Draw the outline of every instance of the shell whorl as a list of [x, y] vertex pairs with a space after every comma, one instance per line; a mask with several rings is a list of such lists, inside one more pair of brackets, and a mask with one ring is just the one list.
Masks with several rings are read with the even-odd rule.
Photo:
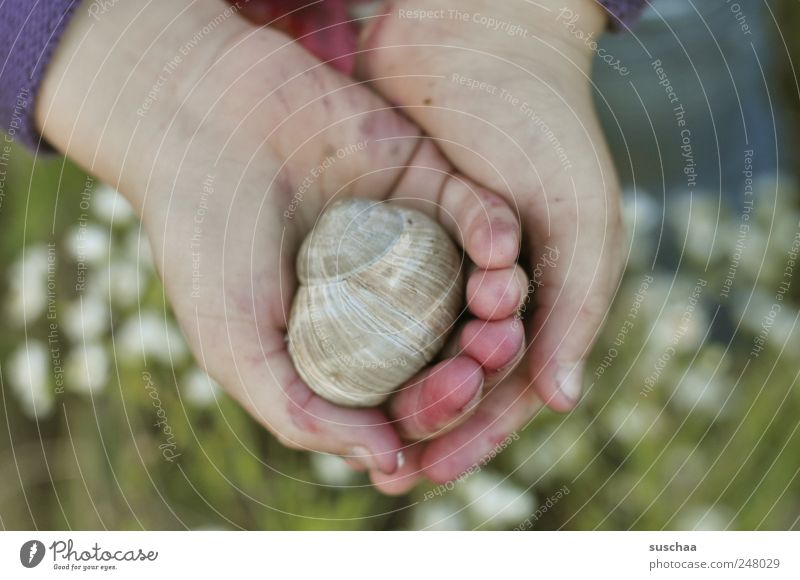
[[441, 348], [462, 307], [463, 295], [461, 269], [462, 256], [441, 226], [420, 212], [392, 204], [353, 199], [336, 203], [327, 210], [302, 244], [297, 261], [297, 270], [300, 283], [291, 312], [289, 326], [289, 352], [302, 379], [319, 395], [337, 404], [349, 406], [373, 406], [381, 403], [394, 390], [421, 370]]

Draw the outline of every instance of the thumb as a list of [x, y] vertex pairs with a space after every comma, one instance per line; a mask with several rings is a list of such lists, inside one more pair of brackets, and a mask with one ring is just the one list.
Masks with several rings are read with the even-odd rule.
[[617, 190], [615, 186], [608, 195], [583, 197], [578, 204], [577, 194], [572, 195], [576, 203], [563, 203], [549, 215], [550, 233], [538, 242], [529, 264], [530, 284], [535, 310], [530, 326], [532, 349], [529, 359], [529, 372], [537, 392], [545, 404], [557, 411], [567, 411], [574, 407], [583, 392], [585, 363], [607, 313], [621, 273], [623, 238]]

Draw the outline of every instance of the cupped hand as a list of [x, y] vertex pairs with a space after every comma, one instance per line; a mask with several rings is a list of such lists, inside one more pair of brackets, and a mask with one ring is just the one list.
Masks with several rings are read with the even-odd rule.
[[[517, 217], [505, 201], [453, 172], [432, 141], [373, 92], [321, 62], [279, 30], [254, 27], [228, 11], [223, 2], [179, 0], [164, 7], [118, 5], [98, 22], [78, 13], [50, 67], [36, 115], [49, 141], [123, 192], [140, 213], [170, 303], [199, 363], [249, 412], [289, 447], [340, 454], [375, 473], [392, 474], [402, 462], [403, 437], [442, 433], [471, 412], [482, 391], [487, 364], [501, 367], [514, 358], [522, 343], [522, 330], [508, 325], [494, 329], [483, 342], [420, 373], [386, 406], [395, 419], [381, 409], [347, 409], [331, 404], [314, 394], [297, 375], [285, 345], [287, 319], [296, 287], [294, 266], [298, 247], [329, 202], [351, 196], [402, 203], [430, 213], [458, 240], [471, 262], [470, 301], [479, 318], [506, 318], [518, 308], [522, 292], [496, 294], [471, 280], [487, 277], [504, 287], [515, 277], [520, 238]], [[187, 50], [186, 39], [209, 22], [217, 23], [210, 33]], [[461, 336], [475, 335], [467, 322]]]
[[[481, 186], [500, 195], [517, 210], [521, 221], [530, 301], [525, 308], [527, 344], [520, 365], [507, 367], [501, 382], [487, 393], [469, 420], [436, 440], [413, 448], [403, 469], [392, 477], [374, 473], [374, 481], [386, 491], [403, 492], [423, 474], [436, 481], [448, 481], [490, 456], [497, 445], [528, 422], [543, 402], [556, 410], [570, 410], [581, 396], [585, 362], [618, 283], [623, 257], [618, 183], [592, 103], [590, 79], [591, 45], [582, 39], [598, 37], [605, 23], [605, 15], [595, 2], [583, 0], [493, 2], [489, 0], [399, 0], [390, 4], [385, 15], [372, 22], [364, 32], [358, 72], [384, 97], [397, 105], [438, 143], [450, 163]], [[481, 343], [480, 335], [490, 325], [478, 321], [462, 344], [462, 353]], [[473, 292], [496, 286], [497, 278], [472, 278]], [[482, 320], [492, 319], [477, 303], [470, 308]]]

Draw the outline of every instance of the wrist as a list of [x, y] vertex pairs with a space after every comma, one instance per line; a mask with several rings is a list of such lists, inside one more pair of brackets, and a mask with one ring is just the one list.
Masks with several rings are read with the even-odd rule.
[[[195, 82], [213, 63], [213, 58], [232, 35], [247, 27], [230, 6], [220, 1], [171, 0], [161, 3], [118, 2], [101, 12], [97, 3], [84, 1], [78, 8], [49, 64], [36, 101], [35, 118], [38, 129], [51, 144], [97, 177], [116, 186], [139, 209], [150, 169], [155, 161], [160, 135], [172, 121]], [[170, 152], [163, 151], [159, 157], [160, 162]]]
[[[504, 9], [518, 14], [530, 35], [559, 49], [569, 58], [577, 58], [588, 64], [593, 53], [593, 47], [606, 28], [608, 19], [605, 10], [594, 0], [538, 0], [534, 4], [523, 0], [513, 0], [502, 4]], [[477, 0], [489, 6], [492, 0]]]
[[588, 69], [596, 43], [607, 27], [608, 16], [604, 8], [595, 0], [539, 0], [532, 2], [525, 0], [432, 0], [399, 0], [395, 2], [398, 10], [406, 9], [408, 14], [415, 14], [409, 7], [418, 8], [421, 14], [430, 14], [439, 19], [456, 35], [469, 40], [472, 45], [477, 39], [494, 51], [511, 56], [516, 60], [534, 58], [537, 51], [537, 43], [545, 43]]

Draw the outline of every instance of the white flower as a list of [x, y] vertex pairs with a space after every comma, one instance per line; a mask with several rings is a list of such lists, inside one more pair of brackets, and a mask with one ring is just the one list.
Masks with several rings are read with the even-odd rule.
[[800, 228], [800, 213], [789, 209], [783, 209], [776, 216], [771, 233], [770, 248], [765, 260], [769, 265], [772, 278], [759, 277], [759, 281], [773, 283], [782, 281], [785, 267], [797, 235]]
[[662, 222], [663, 211], [661, 206], [655, 202], [652, 196], [647, 192], [640, 190], [635, 191], [628, 190], [623, 193], [623, 218], [627, 229], [634, 234], [637, 238], [651, 235], [656, 233]]
[[354, 480], [355, 476], [354, 472], [341, 457], [335, 455], [320, 453], [312, 453], [310, 459], [310, 465], [317, 479], [322, 483], [333, 486], [345, 486], [349, 484]]
[[89, 344], [85, 347], [81, 346], [69, 352], [65, 362], [65, 376], [67, 386], [75, 391], [85, 393], [92, 393], [100, 391], [106, 386], [108, 379], [109, 362], [107, 354], [104, 348], [98, 344]]
[[681, 276], [673, 283], [659, 274], [650, 286], [646, 300], [642, 303], [642, 311], [647, 313], [651, 327], [647, 344], [647, 348], [658, 357], [668, 348], [674, 348], [676, 354], [692, 352], [701, 344], [709, 325], [709, 316], [703, 303], [710, 291], [708, 281], [692, 280]]
[[757, 335], [763, 331], [762, 326], [774, 303], [774, 296], [770, 295], [764, 289], [756, 288], [751, 296], [747, 293], [738, 294], [733, 297], [732, 303], [734, 314], [733, 318], [735, 324], [741, 323], [742, 328], [753, 334]]
[[728, 236], [724, 234], [731, 225], [731, 217], [729, 212], [721, 206], [719, 198], [703, 193], [690, 195], [677, 196], [670, 200], [667, 213], [669, 222], [674, 230], [679, 251], [683, 251], [685, 256], [699, 264], [704, 265], [709, 259], [713, 262], [723, 258], [730, 248], [724, 247]]
[[690, 506], [682, 511], [676, 522], [676, 528], [682, 530], [709, 531], [715, 531], [726, 530], [733, 522], [733, 516], [722, 506], [710, 505], [712, 506]]
[[62, 327], [66, 335], [73, 341], [77, 343], [97, 339], [110, 328], [110, 314], [108, 305], [103, 298], [94, 294], [87, 294], [65, 305], [62, 312]]
[[112, 187], [106, 184], [100, 184], [93, 195], [92, 208], [95, 214], [105, 222], [111, 225], [123, 225], [131, 222], [134, 217], [134, 213], [130, 205], [124, 197]]
[[35, 245], [24, 248], [22, 255], [8, 268], [9, 301], [6, 305], [9, 316], [18, 325], [24, 321], [31, 323], [40, 317], [47, 307], [48, 291], [48, 260], [55, 260], [48, 252], [48, 248], [43, 245]]
[[411, 526], [413, 530], [452, 531], [459, 531], [467, 529], [467, 524], [463, 507], [450, 498], [422, 501], [414, 508]]
[[770, 334], [773, 341], [780, 348], [785, 348], [790, 351], [795, 349], [789, 347], [796, 343], [800, 335], [800, 319], [798, 319], [798, 312], [796, 308], [790, 304], [784, 301], [781, 308], [780, 315], [775, 318], [773, 327]]
[[125, 308], [137, 303], [145, 290], [147, 283], [152, 279], [152, 273], [147, 272], [136, 263], [126, 256], [114, 258], [103, 268], [96, 271], [88, 279], [87, 293], [104, 297], [116, 306]]
[[712, 417], [724, 417], [731, 407], [725, 403], [730, 402], [731, 386], [735, 382], [729, 375], [731, 352], [725, 353], [725, 346], [717, 343], [709, 343], [701, 350], [692, 366], [685, 370], [681, 369], [681, 373], [677, 377], [676, 388], [671, 401], [686, 412], [702, 412]]
[[31, 284], [26, 284], [24, 290], [22, 285], [14, 285], [9, 290], [6, 306], [6, 310], [11, 321], [17, 326], [22, 325], [26, 320], [28, 324], [35, 321], [41, 316], [45, 309], [47, 304], [47, 297], [46, 292], [40, 290], [38, 287]]
[[658, 411], [654, 406], [642, 403], [634, 404], [629, 400], [618, 400], [612, 404], [602, 416], [607, 425], [607, 429], [619, 439], [632, 447], [640, 442], [642, 438], [657, 437], [661, 432], [661, 426], [658, 421]]
[[702, 412], [713, 417], [720, 413], [727, 397], [730, 393], [729, 389], [732, 383], [727, 376], [719, 376], [706, 372], [697, 370], [692, 366], [683, 375], [672, 396], [672, 403], [686, 412]]
[[537, 482], [541, 479], [558, 479], [567, 475], [579, 472], [591, 458], [591, 453], [587, 441], [588, 436], [575, 426], [563, 422], [549, 427], [540, 427], [533, 439], [528, 443], [519, 442], [510, 448], [514, 462], [525, 481], [529, 483]]
[[626, 268], [639, 270], [648, 268], [652, 260], [661, 225], [663, 210], [648, 193], [640, 191], [628, 191], [623, 193], [623, 217], [628, 246], [626, 250]]
[[109, 238], [108, 231], [99, 225], [93, 224], [88, 224], [84, 226], [74, 226], [67, 232], [66, 243], [69, 252], [72, 258], [77, 262], [84, 262], [92, 264], [98, 263], [108, 258], [109, 250]]
[[110, 265], [108, 271], [110, 286], [110, 293], [112, 301], [121, 306], [128, 306], [138, 302], [148, 280], [151, 277], [135, 264], [127, 261], [117, 260]]
[[467, 508], [478, 526], [488, 525], [492, 527], [506, 527], [516, 525], [528, 518], [534, 512], [536, 504], [532, 493], [514, 484], [511, 480], [490, 472], [484, 469], [467, 477], [461, 484], [456, 486], [464, 496], [467, 503]]
[[[750, 225], [745, 237], [745, 246], [739, 266], [742, 275], [750, 280], [756, 280], [762, 284], [774, 285], [781, 281], [789, 250], [797, 232], [800, 213], [792, 206], [797, 197], [797, 188], [794, 180], [786, 176], [779, 176], [777, 182], [772, 178], [762, 176], [756, 180], [753, 210], [750, 219], [745, 225]], [[745, 286], [744, 290], [749, 291]]]
[[797, 179], [787, 174], [777, 175], [762, 174], [754, 179], [754, 202], [755, 216], [758, 223], [768, 229], [773, 219], [773, 214], [777, 217], [788, 211], [793, 211], [793, 207], [796, 202], [798, 191]]
[[660, 351], [664, 350], [671, 346], [675, 349], [676, 353], [692, 352], [699, 346], [707, 330], [709, 322], [707, 313], [698, 307], [691, 314], [687, 314], [686, 304], [674, 303], [666, 307], [659, 318], [654, 321], [652, 331], [650, 344], [647, 346], [653, 347]]
[[220, 391], [220, 387], [211, 377], [198, 367], [194, 366], [183, 375], [182, 386], [182, 393], [184, 398], [191, 404], [201, 407], [205, 407], [215, 402]]
[[124, 324], [116, 335], [115, 345], [121, 358], [128, 360], [135, 361], [143, 357], [151, 358], [168, 365], [173, 365], [179, 363], [186, 357], [188, 350], [182, 334], [173, 324], [165, 319], [165, 315], [152, 311], [142, 311], [132, 315]]
[[735, 296], [732, 302], [734, 314], [734, 323], [741, 323], [742, 328], [754, 336], [751, 343], [752, 348], [756, 346], [756, 339], [759, 339], [759, 346], [763, 346], [762, 341], [774, 348], [792, 350], [800, 339], [800, 321], [795, 322], [798, 315], [797, 309], [786, 301], [780, 302], [776, 300], [774, 295], [761, 288], [756, 288], [751, 297], [745, 294]]
[[19, 259], [9, 268], [9, 274], [12, 281], [18, 279], [26, 279], [30, 277], [35, 280], [43, 279], [46, 276], [48, 264], [48, 248], [42, 244], [38, 244], [25, 247]]
[[[786, 254], [793, 235], [786, 239], [779, 239], [773, 230], [771, 234], [768, 230], [753, 228], [747, 233], [738, 266], [737, 275], [741, 274], [744, 279], [757, 282], [762, 285], [770, 285], [781, 280], [785, 264]], [[744, 283], [745, 294], [749, 293], [749, 285]]]
[[[652, 274], [653, 281], [647, 287], [644, 299], [641, 304], [641, 315], [649, 319], [655, 318], [670, 295], [670, 288], [673, 283], [673, 275], [668, 275], [662, 272], [656, 272]], [[638, 281], [634, 287], [634, 292], [639, 288], [641, 281]]]
[[37, 340], [30, 340], [25, 344], [19, 347], [11, 356], [7, 365], [8, 370], [6, 376], [22, 407], [23, 412], [30, 418], [44, 418], [52, 412], [54, 405], [53, 397], [49, 387], [49, 373], [50, 365], [49, 354], [45, 345]]

